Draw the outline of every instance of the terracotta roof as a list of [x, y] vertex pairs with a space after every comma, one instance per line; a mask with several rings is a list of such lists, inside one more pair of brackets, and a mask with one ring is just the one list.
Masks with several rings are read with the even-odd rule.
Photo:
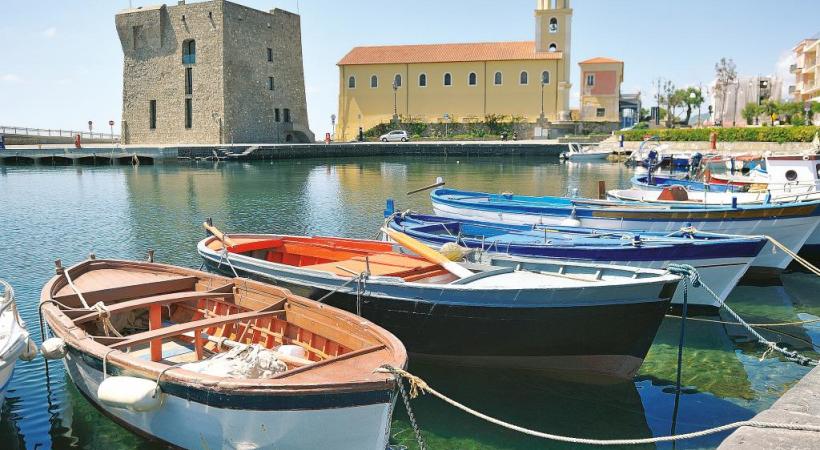
[[554, 60], [562, 58], [562, 52], [535, 52], [535, 41], [530, 41], [517, 42], [456, 43], [448, 44], [402, 45], [355, 47], [336, 64], [341, 65], [354, 65], [403, 63], [423, 63], [514, 60]]
[[597, 57], [582, 61], [581, 61], [577, 64], [596, 64], [617, 63], [623, 63], [623, 61], [605, 57]]

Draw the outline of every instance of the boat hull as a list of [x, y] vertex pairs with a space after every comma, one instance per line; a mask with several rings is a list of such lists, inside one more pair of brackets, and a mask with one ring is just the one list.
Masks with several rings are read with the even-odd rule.
[[432, 286], [427, 291], [397, 286], [381, 286], [371, 281], [360, 288], [354, 282], [342, 287], [346, 280], [334, 282], [300, 279], [291, 271], [283, 269], [276, 264], [256, 263], [245, 257], [230, 255], [232, 269], [214, 253], [205, 252], [200, 245], [200, 254], [210, 266], [222, 271], [233, 271], [286, 288], [295, 293], [353, 312], [360, 312], [363, 317], [387, 329], [400, 339], [410, 354], [457, 364], [507, 368], [514, 362], [514, 368], [629, 379], [637, 372], [667, 311], [677, 283], [669, 282], [635, 288], [615, 286], [605, 290], [587, 288], [547, 294], [535, 299], [525, 293], [515, 299], [499, 298], [497, 293], [468, 291], [452, 293]]
[[[618, 230], [643, 230], [653, 232], [674, 232], [687, 227], [693, 227], [699, 231], [737, 235], [765, 235], [772, 236], [790, 249], [799, 250], [814, 233], [820, 219], [814, 204], [805, 204], [799, 214], [781, 215], [783, 208], [771, 208], [771, 215], [754, 217], [751, 213], [744, 216], [744, 210], [737, 210], [734, 215], [722, 210], [653, 210], [647, 211], [637, 208], [632, 211], [578, 208], [576, 217], [582, 227]], [[502, 223], [560, 225], [576, 210], [571, 204], [564, 207], [545, 207], [529, 206], [499, 209], [479, 204], [467, 205], [440, 199], [433, 196], [433, 207], [435, 214], [440, 216]], [[781, 270], [787, 267], [792, 258], [784, 252], [776, 249], [769, 242], [753, 261], [752, 266], [770, 268]]]
[[611, 153], [612, 152], [601, 152], [599, 153], [570, 153], [566, 154], [565, 159], [571, 162], [596, 161], [606, 160]]
[[[395, 398], [391, 391], [361, 393], [359, 400], [348, 397], [336, 399], [332, 393], [318, 402], [309, 399], [264, 397], [255, 402], [231, 400], [229, 395], [211, 395], [211, 404], [194, 401], [182, 395], [166, 395], [162, 405], [157, 411], [137, 412], [107, 406], [97, 401], [97, 390], [103, 378], [101, 361], [70, 347], [63, 363], [73, 383], [92, 404], [121, 425], [139, 434], [182, 448], [276, 448], [299, 449], [333, 448], [348, 449], [384, 449], [388, 443], [390, 419]], [[192, 398], [203, 397], [199, 392], [188, 392]]]

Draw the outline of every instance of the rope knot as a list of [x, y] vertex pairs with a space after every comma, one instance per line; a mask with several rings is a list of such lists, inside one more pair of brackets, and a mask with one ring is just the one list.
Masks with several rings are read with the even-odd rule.
[[403, 369], [397, 368], [388, 364], [381, 366], [375, 371], [380, 372], [388, 372], [392, 374], [398, 383], [402, 383], [402, 379], [407, 379], [410, 386], [409, 396], [413, 399], [417, 398], [419, 394], [426, 394], [429, 390], [429, 386], [424, 380], [417, 376], [411, 374]]
[[700, 287], [701, 283], [699, 274], [693, 266], [686, 264], [670, 263], [667, 267], [667, 272], [686, 278], [690, 282], [693, 287]]

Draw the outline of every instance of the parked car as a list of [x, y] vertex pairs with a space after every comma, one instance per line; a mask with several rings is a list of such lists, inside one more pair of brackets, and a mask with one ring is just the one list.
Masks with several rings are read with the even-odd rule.
[[406, 142], [410, 139], [407, 131], [401, 130], [393, 130], [386, 134], [380, 136], [379, 140], [383, 142], [393, 142], [397, 141]]

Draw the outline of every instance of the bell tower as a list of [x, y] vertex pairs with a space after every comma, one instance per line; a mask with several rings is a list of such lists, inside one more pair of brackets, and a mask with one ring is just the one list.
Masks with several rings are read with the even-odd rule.
[[535, 13], [535, 32], [536, 52], [564, 52], [564, 60], [569, 60], [569, 56], [571, 43], [571, 26], [572, 10], [570, 7], [570, 0], [536, 0], [537, 2]]
[[570, 0], [536, 0], [535, 19], [535, 52], [560, 52], [562, 57], [557, 61], [556, 86], [557, 90], [556, 121], [570, 121], [569, 98], [569, 91], [572, 86], [569, 80], [570, 76], [571, 46], [571, 28], [572, 10], [570, 6]]

